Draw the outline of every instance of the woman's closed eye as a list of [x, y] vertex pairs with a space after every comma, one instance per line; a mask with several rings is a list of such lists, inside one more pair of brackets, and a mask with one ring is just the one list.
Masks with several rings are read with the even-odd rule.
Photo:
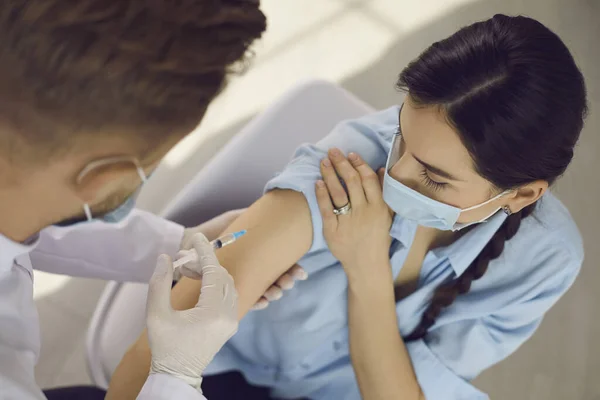
[[448, 184], [449, 183], [439, 182], [434, 180], [430, 178], [427, 172], [427, 169], [423, 168], [420, 174], [423, 184], [434, 191], [439, 191], [445, 188]]

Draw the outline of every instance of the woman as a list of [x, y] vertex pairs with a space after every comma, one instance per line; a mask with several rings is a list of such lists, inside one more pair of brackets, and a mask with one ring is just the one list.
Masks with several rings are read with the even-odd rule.
[[[240, 324], [240, 330], [209, 366], [209, 374], [238, 370], [253, 384], [270, 388], [272, 397], [323, 399], [484, 399], [488, 397], [469, 383], [480, 372], [507, 357], [534, 333], [546, 311], [563, 295], [576, 278], [583, 259], [582, 240], [568, 212], [547, 189], [564, 172], [572, 158], [587, 109], [584, 80], [562, 40], [538, 22], [529, 18], [500, 16], [467, 27], [428, 48], [400, 74], [398, 87], [408, 93], [403, 105], [343, 123], [317, 145], [302, 146], [284, 172], [267, 184], [268, 193], [229, 228], [251, 227], [248, 238], [220, 254], [220, 260], [234, 276], [240, 295], [241, 314], [248, 309], [268, 283], [256, 284], [256, 279], [273, 280], [296, 260], [311, 277], [266, 310], [249, 314]], [[183, 282], [174, 289], [174, 301], [179, 307], [193, 305], [198, 283]], [[234, 398], [229, 388], [211, 385], [229, 375], [206, 379], [205, 393], [209, 399]], [[374, 171], [383, 168], [383, 188]]]

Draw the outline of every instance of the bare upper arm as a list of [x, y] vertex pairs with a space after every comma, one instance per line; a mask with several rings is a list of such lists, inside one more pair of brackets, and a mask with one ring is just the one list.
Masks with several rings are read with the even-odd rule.
[[[271, 284], [307, 252], [312, 242], [312, 225], [309, 207], [303, 194], [289, 190], [275, 190], [265, 195], [254, 204], [229, 227], [226, 231], [235, 231], [248, 228], [248, 234], [233, 245], [223, 248], [217, 252], [220, 263], [232, 273], [239, 296], [239, 318], [243, 317]], [[126, 354], [113, 375], [106, 399], [135, 399], [146, 379], [150, 366], [151, 356], [146, 330]], [[198, 300], [201, 285], [200, 281], [183, 278], [173, 289], [171, 298], [173, 309], [188, 309], [194, 307]]]
[[[228, 232], [247, 229], [248, 233], [233, 245], [221, 249], [217, 253], [220, 262], [233, 276], [239, 296], [238, 306], [240, 317], [243, 317], [268, 288], [289, 268], [299, 260], [310, 248], [312, 241], [312, 225], [309, 207], [303, 193], [288, 190], [275, 190], [265, 195], [255, 203], [228, 228]], [[200, 282], [184, 279], [173, 289], [172, 300], [175, 309], [184, 309], [193, 307], [197, 301], [200, 288]]]

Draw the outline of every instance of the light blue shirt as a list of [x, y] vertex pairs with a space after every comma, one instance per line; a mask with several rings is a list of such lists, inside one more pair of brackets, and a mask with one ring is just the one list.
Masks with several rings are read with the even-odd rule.
[[[208, 374], [232, 370], [240, 370], [251, 383], [271, 387], [274, 396], [289, 399], [305, 397], [315, 400], [357, 400], [361, 398], [349, 356], [347, 308], [347, 279], [341, 266], [329, 251], [322, 233], [322, 223], [314, 191], [314, 183], [320, 178], [319, 163], [328, 149], [335, 146], [346, 152], [356, 151], [375, 169], [384, 166], [398, 120], [399, 107], [393, 107], [367, 116], [338, 124], [330, 134], [315, 145], [305, 145], [299, 148], [286, 169], [267, 184], [266, 190], [281, 188], [302, 192], [308, 200], [313, 221], [313, 242], [310, 250], [299, 262], [309, 274], [309, 280], [297, 284], [295, 288], [265, 310], [248, 314], [241, 323], [239, 331], [221, 351], [207, 370]], [[510, 355], [535, 332], [544, 314], [567, 290], [575, 280], [583, 260], [582, 240], [576, 226], [565, 207], [551, 194], [546, 194], [531, 217], [524, 219], [516, 236], [506, 243], [502, 255], [491, 262], [485, 275], [473, 283], [470, 292], [459, 296], [451, 306], [442, 312], [425, 338], [406, 344], [419, 384], [428, 400], [488, 399], [486, 395], [469, 383], [479, 373]], [[428, 252], [421, 267], [418, 290], [396, 304], [400, 334], [406, 336], [416, 327], [436, 287], [462, 274], [507, 217], [500, 211], [487, 222], [477, 226], [451, 245]], [[394, 278], [400, 272], [415, 234], [416, 224], [396, 216], [390, 231], [393, 241], [389, 252]]]

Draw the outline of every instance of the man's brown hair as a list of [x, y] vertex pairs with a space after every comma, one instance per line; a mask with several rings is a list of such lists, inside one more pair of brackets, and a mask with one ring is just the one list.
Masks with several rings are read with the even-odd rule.
[[244, 59], [252, 42], [261, 36], [266, 27], [266, 19], [255, 0], [0, 0], [0, 137], [5, 151], [17, 142], [49, 153], [66, 146], [76, 136], [111, 132], [117, 134], [137, 133], [150, 147], [163, 137], [176, 133], [182, 134], [191, 131], [200, 121], [209, 103], [221, 89], [227, 75], [235, 65]]

